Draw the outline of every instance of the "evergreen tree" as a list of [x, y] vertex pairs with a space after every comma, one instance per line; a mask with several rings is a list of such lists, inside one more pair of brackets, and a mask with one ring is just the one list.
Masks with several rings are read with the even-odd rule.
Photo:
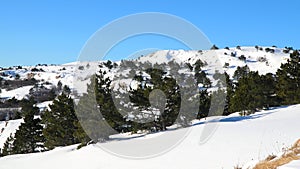
[[78, 130], [75, 131], [74, 136], [83, 144], [81, 145], [85, 145], [90, 142], [100, 142], [108, 139], [109, 135], [115, 133], [111, 128], [106, 122], [104, 118], [99, 109], [98, 102], [97, 104], [96, 97], [96, 90], [97, 92], [96, 85], [96, 76], [92, 76], [91, 81], [87, 88], [87, 93], [84, 93], [83, 95], [76, 106], [76, 111], [79, 121], [75, 123], [78, 129]]
[[300, 103], [300, 55], [298, 51], [294, 51], [294, 52], [290, 54], [290, 58], [286, 64], [282, 64], [280, 68], [277, 72], [277, 74], [276, 72], [278, 84], [277, 82], [277, 94], [281, 99], [283, 104], [296, 104]]
[[44, 139], [42, 132], [43, 128], [40, 123], [42, 121], [38, 118], [34, 118], [34, 114], [28, 114], [24, 119], [24, 123], [21, 124], [19, 128], [16, 132], [14, 137], [13, 148], [13, 153], [16, 154], [21, 154], [38, 152], [43, 150], [44, 146], [43, 147]]
[[202, 67], [205, 65], [200, 59], [198, 60], [194, 63], [194, 67], [195, 77], [197, 81], [198, 84], [202, 84], [207, 87], [210, 87], [211, 83], [207, 77], [205, 72], [202, 69]]
[[235, 80], [239, 80], [239, 79], [248, 75], [250, 71], [249, 67], [246, 65], [242, 67], [240, 67], [238, 66], [236, 71], [234, 73], [233, 77]]
[[39, 112], [39, 108], [33, 105], [37, 103], [36, 102], [34, 98], [32, 97], [28, 98], [30, 99], [23, 99], [21, 103], [22, 110], [21, 115], [24, 119], [27, 116], [37, 115]]
[[[134, 106], [138, 107], [139, 113], [146, 111], [147, 113], [152, 112], [150, 116], [158, 116], [154, 118], [154, 123], [147, 123], [142, 125], [142, 127], [153, 127], [157, 130], [166, 130], [166, 127], [174, 124], [179, 114], [180, 104], [181, 100], [180, 96], [179, 87], [176, 83], [176, 80], [169, 76], [168, 77], [166, 72], [160, 69], [152, 68], [146, 70], [146, 73], [150, 75], [150, 79], [145, 79], [140, 75], [135, 76], [135, 80], [139, 82], [138, 88], [134, 90], [130, 91], [130, 100], [134, 105]], [[151, 104], [149, 98], [154, 90], [161, 91], [161, 92], [155, 92], [153, 96], [153, 102], [156, 102]], [[161, 93], [163, 93], [165, 97], [161, 97]]]
[[107, 77], [106, 76], [106, 72], [101, 70], [100, 70], [98, 74], [96, 76], [96, 85], [95, 83], [96, 89], [95, 93], [97, 102], [98, 106], [99, 104], [99, 109], [101, 113], [101, 114], [105, 120], [115, 131], [120, 132], [121, 132], [125, 121], [124, 117], [119, 113], [115, 106], [112, 96], [111, 84], [111, 80]]
[[76, 116], [75, 113], [73, 99], [63, 93], [59, 95], [57, 99], [53, 101], [53, 104], [49, 106], [51, 110], [48, 110], [44, 113], [42, 117], [42, 121], [45, 126], [43, 131], [46, 141], [45, 140], [45, 145], [48, 149], [52, 149], [56, 147], [57, 146], [65, 146], [74, 144], [79, 142], [77, 138], [75, 138], [73, 134], [74, 134], [77, 128], [76, 123], [78, 121]]
[[211, 48], [211, 50], [218, 50], [219, 48], [214, 44]]
[[230, 110], [230, 106], [231, 98], [233, 97], [234, 91], [234, 87], [233, 82], [230, 78], [228, 74], [225, 71], [226, 87], [226, 93], [225, 106], [224, 110], [223, 115], [226, 115], [224, 116], [231, 114], [232, 112]]
[[44, 148], [43, 144], [44, 142], [44, 138], [42, 134], [43, 127], [42, 127], [40, 123], [42, 121], [38, 118], [33, 117], [39, 110], [37, 107], [33, 106], [34, 102], [33, 99], [29, 99], [31, 100], [25, 101], [23, 102], [22, 107], [22, 115], [24, 115], [24, 122], [20, 125], [13, 138], [12, 135], [8, 138], [4, 146], [3, 153], [1, 154], [5, 155], [18, 154], [32, 153], [42, 151]]
[[235, 92], [232, 98], [231, 97], [230, 107], [230, 111], [233, 112], [238, 111], [242, 111], [242, 114], [251, 113], [252, 113], [258, 109], [267, 108], [271, 106], [277, 105], [277, 96], [276, 98], [274, 87], [275, 89], [275, 81], [274, 77], [270, 74], [265, 75], [261, 76], [256, 72], [250, 72], [245, 76], [241, 77], [238, 81]]
[[197, 115], [197, 119], [199, 119], [207, 117], [209, 113], [210, 101], [210, 97], [208, 92], [206, 91], [208, 90], [202, 90], [204, 91], [199, 91], [200, 96], [199, 97], [200, 103], [199, 107], [199, 111]]

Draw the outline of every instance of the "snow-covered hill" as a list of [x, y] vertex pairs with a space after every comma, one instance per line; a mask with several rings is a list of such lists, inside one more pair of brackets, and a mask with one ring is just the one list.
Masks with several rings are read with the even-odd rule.
[[[90, 145], [79, 150], [75, 150], [77, 145], [59, 148], [52, 151], [38, 154], [22, 155], [18, 155], [6, 157], [0, 159], [0, 168], [6, 169], [19, 168], [28, 168], [32, 169], [37, 168], [81, 168], [101, 169], [126, 168], [130, 169], [141, 168], [204, 168], [211, 169], [232, 168], [237, 165], [242, 166], [251, 166], [263, 159], [270, 154], [276, 154], [280, 153], [282, 149], [289, 146], [300, 137], [298, 130], [300, 129], [300, 123], [296, 120], [300, 118], [300, 105], [284, 107], [267, 111], [263, 111], [247, 117], [240, 117], [237, 113], [227, 117], [221, 117], [218, 129], [209, 141], [205, 144], [199, 146], [199, 139], [205, 125], [204, 120], [196, 122], [194, 126], [190, 128], [190, 132], [183, 142], [166, 154], [154, 158], [142, 160], [134, 160], [124, 159], [105, 152], [96, 145]], [[214, 75], [216, 65], [220, 67], [232, 77], [238, 66], [243, 66], [247, 65], [253, 71], [257, 71], [261, 74], [271, 73], [275, 73], [282, 63], [286, 63], [289, 57], [289, 53], [284, 49], [273, 47], [265, 47], [260, 49], [253, 47], [243, 47], [239, 48], [222, 49], [211, 51], [195, 51], [169, 50], [159, 51], [137, 59], [139, 62], [161, 63], [165, 63], [173, 60], [179, 63], [194, 63], [199, 59], [208, 64], [203, 68], [207, 74], [209, 79], [214, 82], [213, 73]], [[79, 94], [86, 91], [86, 85], [89, 81], [89, 77], [98, 69], [99, 62], [74, 62], [62, 65], [44, 65], [4, 68], [0, 68], [0, 79], [8, 81], [25, 81], [32, 78], [36, 79], [38, 83], [47, 86], [57, 85], [59, 81], [64, 85], [68, 85], [71, 89]], [[2, 88], [0, 94], [0, 99], [3, 100], [15, 97], [16, 99], [20, 100], [28, 95], [30, 90], [35, 84], [29, 84], [27, 85], [15, 88]], [[14, 133], [22, 121], [21, 119], [7, 122], [0, 122], [0, 149], [9, 135]], [[105, 144], [111, 145], [116, 144], [133, 144], [138, 141], [151, 137], [155, 137], [161, 133], [143, 136], [139, 136], [139, 139], [129, 138], [134, 136], [122, 135], [115, 135], [113, 141]], [[51, 104], [51, 100], [38, 104], [39, 107], [44, 108]], [[107, 72], [110, 77], [116, 76], [118, 69]], [[166, 131], [170, 135], [185, 129], [180, 129], [173, 131]], [[131, 79], [123, 79], [123, 82], [127, 84], [131, 83]], [[217, 61], [210, 58], [213, 53]], [[127, 74], [127, 70], [120, 73]], [[115, 140], [124, 140], [119, 142]]]
[[[146, 56], [138, 58], [138, 61], [143, 62], [148, 61], [153, 64], [156, 63], [164, 63], [173, 60], [179, 63], [193, 63], [199, 59], [200, 59], [208, 64], [204, 68], [208, 74], [208, 77], [213, 81], [212, 75], [215, 73], [216, 62], [225, 71], [232, 77], [238, 66], [243, 66], [248, 65], [251, 71], [259, 71], [260, 74], [273, 73], [280, 67], [281, 63], [285, 63], [289, 57], [289, 53], [283, 52], [285, 49], [270, 47], [265, 47], [260, 50], [253, 47], [242, 47], [238, 49], [236, 48], [214, 50], [212, 54], [211, 51], [196, 51], [170, 50], [158, 51]], [[67, 85], [72, 89], [74, 85], [74, 81], [76, 81], [78, 87], [80, 81], [82, 81], [81, 87], [76, 89], [80, 93], [85, 91], [88, 77], [95, 73], [98, 68], [98, 62], [74, 62], [69, 64], [59, 65], [45, 65], [29, 66], [6, 68], [0, 68], [0, 77], [6, 80], [15, 80], [17, 75], [19, 79], [23, 80], [31, 78], [34, 78], [42, 83], [47, 82], [55, 86], [60, 80], [63, 85]], [[27, 95], [33, 86], [31, 85], [11, 90], [1, 89], [0, 98], [10, 98], [14, 97], [18, 99], [21, 99]], [[217, 61], [211, 59], [211, 54], [216, 55]], [[275, 53], [271, 52], [266, 52], [266, 49], [273, 49]], [[247, 59], [245, 60], [238, 59], [243, 55]], [[113, 72], [111, 72], [110, 76], [114, 76]]]
[[[278, 154], [282, 152], [284, 148], [290, 147], [300, 137], [299, 133], [300, 125], [299, 121], [300, 115], [300, 105], [277, 108], [272, 110], [260, 112], [249, 116], [243, 117], [236, 115], [232, 115], [228, 117], [221, 117], [219, 122], [219, 127], [211, 138], [204, 144], [199, 144], [201, 134], [206, 124], [199, 121], [192, 127], [188, 128], [190, 132], [179, 145], [175, 147], [170, 151], [162, 155], [147, 159], [139, 160], [124, 158], [111, 154], [100, 148], [102, 144], [106, 144], [110, 145], [119, 144], [124, 146], [130, 144], [138, 144], [138, 142], [162, 135], [160, 133], [143, 136], [138, 139], [123, 139], [123, 141], [112, 141], [107, 143], [100, 143], [97, 145], [90, 145], [79, 150], [76, 150], [76, 145], [67, 147], [62, 147], [48, 152], [25, 155], [16, 155], [0, 158], [0, 168], [7, 169], [23, 168], [24, 169], [36, 169], [40, 168], [47, 169], [63, 169], [67, 168], [80, 169], [86, 168], [93, 169], [138, 169], [136, 168], [151, 169], [156, 168], [161, 169], [165, 168], [180, 169], [184, 168], [195, 169], [203, 168], [208, 169], [232, 169], [237, 165], [242, 166], [246, 169], [271, 154]], [[173, 135], [186, 129], [167, 131], [166, 135]], [[113, 139], [127, 137], [123, 135], [116, 135]], [[287, 166], [293, 166], [294, 162]], [[295, 167], [291, 169], [299, 169]]]

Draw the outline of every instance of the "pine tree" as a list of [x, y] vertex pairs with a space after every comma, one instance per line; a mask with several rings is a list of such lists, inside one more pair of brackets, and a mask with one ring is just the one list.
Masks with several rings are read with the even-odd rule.
[[236, 84], [236, 89], [231, 99], [230, 106], [230, 111], [233, 112], [238, 111], [242, 111], [242, 114], [251, 113], [252, 113], [258, 109], [266, 108], [277, 105], [277, 96], [276, 98], [274, 87], [275, 89], [275, 78], [270, 74], [265, 75], [261, 76], [256, 72], [250, 72], [245, 76], [241, 77], [238, 81], [237, 86]]
[[209, 113], [210, 101], [210, 97], [208, 92], [206, 91], [208, 90], [202, 90], [204, 91], [199, 91], [200, 96], [199, 97], [200, 104], [199, 105], [199, 111], [197, 115], [197, 119], [199, 119], [207, 117]]
[[290, 58], [286, 64], [282, 64], [280, 68], [276, 73], [277, 77], [277, 94], [282, 100], [282, 104], [296, 104], [300, 103], [300, 55], [298, 51], [294, 51], [294, 52], [290, 54]]
[[75, 138], [73, 134], [74, 134], [77, 128], [76, 123], [78, 121], [76, 116], [75, 113], [73, 99], [63, 93], [59, 95], [57, 99], [53, 101], [53, 104], [49, 106], [51, 110], [48, 110], [44, 113], [42, 117], [42, 121], [45, 126], [43, 131], [46, 141], [45, 140], [45, 145], [48, 149], [52, 149], [56, 147], [57, 146], [65, 146], [75, 144], [79, 142], [77, 138]]
[[230, 103], [234, 93], [234, 88], [233, 81], [231, 80], [229, 75], [225, 72], [226, 86], [226, 92], [225, 105], [223, 115], [226, 115], [224, 116], [231, 114], [232, 112], [230, 110]]
[[32, 153], [42, 151], [44, 148], [43, 144], [44, 142], [44, 138], [42, 134], [42, 130], [43, 128], [40, 123], [42, 121], [38, 118], [35, 118], [34, 115], [38, 112], [38, 108], [32, 105], [35, 103], [32, 98], [31, 100], [25, 101], [23, 102], [22, 109], [22, 115], [24, 115], [24, 122], [20, 125], [13, 138], [12, 135], [8, 138], [4, 146], [3, 153], [1, 154], [5, 155], [18, 154]]
[[95, 86], [96, 90], [95, 92], [97, 103], [99, 107], [101, 114], [105, 120], [115, 131], [120, 132], [121, 132], [125, 121], [124, 117], [119, 113], [115, 106], [112, 96], [111, 81], [107, 76], [106, 78], [106, 72], [101, 70], [100, 70], [96, 76]]
[[87, 88], [87, 93], [84, 93], [82, 97], [80, 97], [80, 99], [77, 105], [75, 106], [77, 115], [79, 120], [76, 124], [78, 130], [75, 131], [74, 136], [80, 141], [82, 145], [85, 145], [90, 142], [100, 142], [108, 139], [110, 135], [114, 133], [114, 130], [111, 129], [111, 126], [108, 125], [100, 112], [98, 104], [96, 100], [96, 79], [97, 81], [96, 76], [92, 76], [91, 81]]
[[38, 118], [34, 118], [34, 114], [29, 114], [31, 115], [27, 115], [24, 119], [24, 121], [16, 132], [14, 137], [13, 148], [13, 153], [16, 154], [21, 154], [38, 152], [43, 150], [44, 148], [43, 144], [44, 142], [44, 138], [42, 134], [43, 127], [42, 127], [40, 123], [42, 121]]
[[[137, 107], [138, 107], [139, 113], [143, 111], [150, 112], [152, 116], [158, 116], [154, 119], [154, 123], [148, 123], [141, 125], [144, 127], [148, 126], [149, 128], [153, 127], [157, 130], [166, 130], [166, 126], [167, 127], [174, 124], [179, 114], [181, 99], [180, 94], [179, 87], [176, 83], [176, 80], [168, 76], [167, 77], [167, 73], [160, 69], [152, 68], [146, 70], [146, 73], [150, 75], [150, 79], [146, 80], [140, 75], [136, 76], [135, 80], [139, 82], [138, 89], [132, 90], [130, 97], [131, 102]], [[157, 90], [161, 92], [159, 92], [155, 92], [152, 99], [153, 103], [151, 105], [149, 98], [154, 90], [158, 89]], [[163, 94], [165, 97], [161, 96], [162, 92]]]
[[240, 67], [238, 66], [236, 71], [234, 73], [233, 77], [235, 80], [239, 80], [239, 79], [248, 75], [250, 71], [249, 67], [246, 65], [247, 66]]

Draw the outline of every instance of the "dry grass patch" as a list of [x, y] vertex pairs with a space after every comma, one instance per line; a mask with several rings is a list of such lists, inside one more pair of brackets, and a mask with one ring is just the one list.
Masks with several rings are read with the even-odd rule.
[[287, 149], [285, 153], [280, 157], [277, 157], [273, 155], [268, 156], [264, 161], [262, 161], [256, 165], [253, 169], [275, 169], [280, 166], [284, 165], [294, 160], [299, 160], [300, 158], [300, 138], [291, 148]]

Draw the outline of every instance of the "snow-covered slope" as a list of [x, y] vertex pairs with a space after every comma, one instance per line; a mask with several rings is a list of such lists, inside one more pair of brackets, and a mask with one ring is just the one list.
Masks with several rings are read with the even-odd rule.
[[[197, 169], [201, 168], [210, 169], [232, 169], [238, 165], [246, 168], [253, 165], [267, 156], [271, 154], [279, 154], [283, 148], [290, 147], [294, 142], [300, 138], [299, 130], [300, 126], [299, 120], [300, 116], [300, 105], [283, 107], [257, 113], [250, 116], [242, 117], [236, 115], [232, 115], [228, 117], [221, 117], [218, 128], [212, 137], [204, 144], [199, 144], [200, 136], [206, 124], [199, 122], [192, 127], [187, 128], [191, 130], [184, 140], [170, 151], [162, 155], [147, 159], [137, 160], [119, 157], [109, 153], [101, 149], [101, 144], [114, 145], [112, 144], [128, 145], [128, 143], [134, 144], [141, 141], [158, 136], [162, 133], [144, 136], [137, 139], [129, 139], [121, 141], [114, 141], [106, 143], [100, 143], [97, 145], [90, 145], [79, 150], [76, 150], [76, 145], [67, 147], [58, 148], [48, 152], [33, 154], [8, 156], [0, 159], [0, 168], [11, 169], [19, 168], [28, 169], [37, 169], [41, 168], [46, 169], [63, 169], [67, 168], [80, 169], [86, 168], [93, 169], [136, 169], [140, 168], [147, 169], [154, 169], [152, 168], [162, 169], [166, 168], [179, 169], [185, 168], [192, 169]], [[168, 131], [166, 132], [171, 135], [186, 129], [178, 129], [180, 130]], [[294, 162], [286, 166], [291, 166], [298, 162]], [[118, 136], [123, 138], [125, 136]]]
[[11, 120], [7, 122], [3, 121], [0, 121], [0, 147], [2, 148], [7, 139], [11, 134], [14, 135], [14, 134], [19, 127], [23, 121], [24, 120]]
[[279, 169], [299, 169], [300, 167], [300, 160], [295, 160], [297, 161], [293, 161], [288, 164], [287, 164], [283, 166], [277, 168]]
[[[80, 93], [85, 92], [88, 77], [95, 73], [98, 68], [98, 62], [74, 62], [62, 65], [49, 65], [23, 66], [22, 68], [14, 67], [10, 69], [0, 69], [0, 77], [6, 80], [14, 80], [17, 74], [23, 79], [34, 78], [42, 82], [47, 82], [54, 85], [61, 81], [63, 85], [67, 85], [71, 88], [73, 88], [75, 80], [78, 86], [80, 82], [80, 88], [75, 89]], [[283, 52], [284, 49], [269, 47], [262, 48], [262, 50], [258, 50], [254, 47], [241, 47], [241, 49], [233, 48], [227, 49], [213, 50], [213, 54], [217, 56], [219, 67], [223, 67], [226, 63], [229, 65], [223, 68], [231, 77], [238, 66], [244, 66], [247, 64], [252, 71], [259, 71], [260, 74], [273, 73], [280, 67], [281, 63], [285, 63], [289, 57], [289, 54]], [[210, 58], [211, 51], [195, 51], [173, 50], [164, 50], [162, 51], [158, 51], [143, 57], [138, 58], [138, 61], [143, 62], [148, 61], [151, 63], [164, 63], [173, 60], [180, 63], [186, 63], [188, 62], [192, 64], [199, 59], [209, 64], [203, 68], [208, 73], [208, 77], [213, 81], [212, 75], [215, 73], [216, 62]], [[11, 98], [15, 96], [18, 99], [22, 99], [29, 91], [32, 86], [24, 86], [24, 87], [12, 90], [3, 90], [0, 94], [0, 98]], [[274, 53], [264, 51], [267, 48], [274, 49]], [[243, 55], [247, 61], [243, 61], [238, 58]], [[2, 73], [6, 74], [8, 76], [1, 76]], [[110, 76], [114, 75], [112, 71]], [[31, 71], [34, 69], [39, 71]], [[76, 75], [77, 79], [73, 79]]]

